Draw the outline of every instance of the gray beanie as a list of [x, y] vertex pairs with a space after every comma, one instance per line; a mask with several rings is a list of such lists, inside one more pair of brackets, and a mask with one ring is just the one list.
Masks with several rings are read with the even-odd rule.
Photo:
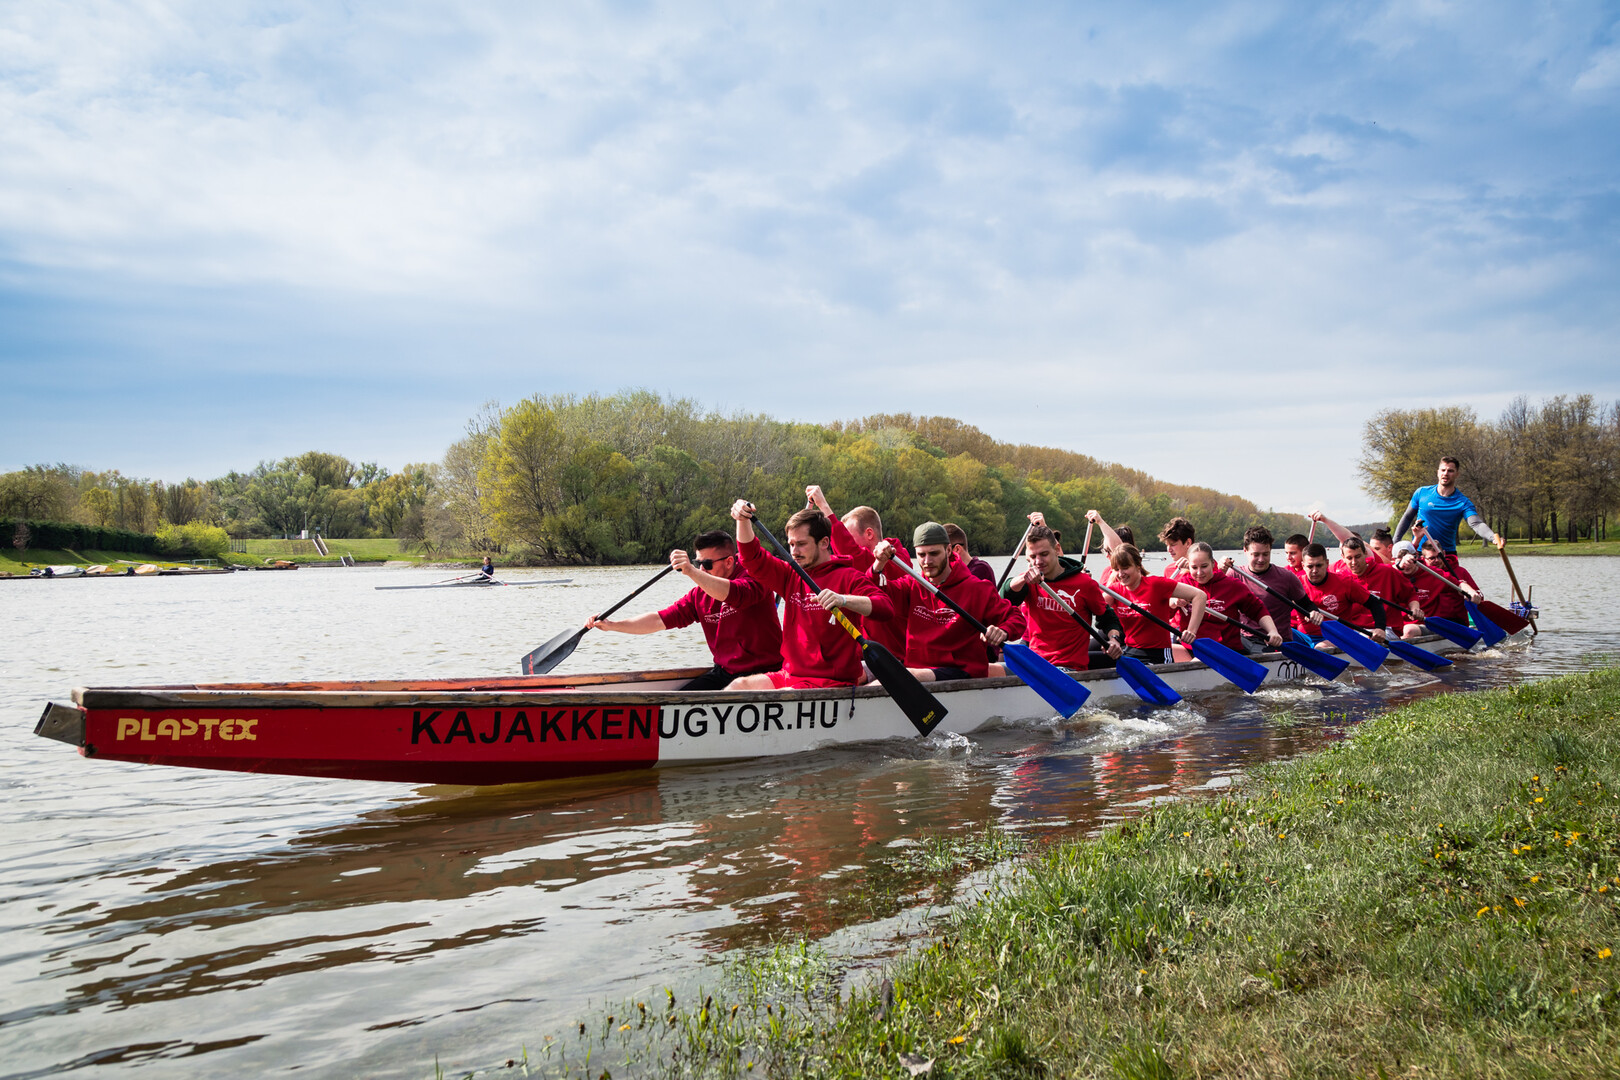
[[948, 546], [948, 539], [945, 529], [940, 523], [932, 521], [926, 521], [915, 528], [913, 538], [913, 550], [925, 545]]

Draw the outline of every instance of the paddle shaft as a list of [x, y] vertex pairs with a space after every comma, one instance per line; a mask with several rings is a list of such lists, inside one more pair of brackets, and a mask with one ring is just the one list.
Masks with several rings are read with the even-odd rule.
[[675, 570], [675, 566], [671, 565], [666, 567], [620, 601], [594, 618], [599, 619], [605, 619], [626, 605], [630, 601], [667, 575]]
[[[1527, 611], [1533, 610], [1529, 601], [1521, 589], [1505, 550], [1505, 546], [1498, 549], [1511, 583], [1514, 594]], [[1534, 616], [1527, 613], [1526, 617], [1531, 626], [1533, 633], [1539, 633]]]
[[1213, 617], [1222, 622], [1235, 624], [1240, 631], [1249, 635], [1257, 640], [1263, 641], [1269, 644], [1269, 637], [1262, 629], [1251, 627], [1242, 621], [1233, 619], [1219, 612], [1206, 607], [1206, 617]]
[[1079, 562], [1080, 571], [1084, 571], [1086, 561], [1089, 551], [1093, 527], [1092, 521], [1088, 517], [1083, 543], [1081, 556]]
[[1170, 623], [1160, 618], [1128, 598], [1105, 586], [1101, 586], [1101, 591], [1118, 601], [1125, 603], [1139, 614], [1160, 627], [1170, 632], [1172, 639], [1172, 643], [1179, 642], [1182, 631], [1178, 630]]
[[1004, 568], [996, 584], [998, 592], [1006, 581], [1012, 568], [1026, 544], [1034, 525], [1033, 521], [1023, 535], [1008, 563]]

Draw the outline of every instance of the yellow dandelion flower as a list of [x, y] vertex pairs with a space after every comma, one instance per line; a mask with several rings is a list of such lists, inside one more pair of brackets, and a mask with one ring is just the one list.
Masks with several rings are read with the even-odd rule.
[[1611, 949], [1606, 947], [1598, 951], [1597, 955], [1599, 959], [1608, 959], [1612, 954]]
[[620, 1026], [618, 1030], [622, 1032], [630, 1030], [632, 1024], [627, 1023]]
[[1533, 801], [1536, 803], [1540, 803], [1544, 802], [1544, 797], [1538, 797]]
[[1476, 918], [1482, 917], [1490, 911], [1489, 904], [1479, 909], [1476, 913]]
[[1606, 884], [1599, 887], [1598, 892], [1600, 893], [1604, 893], [1608, 891], [1609, 886]]
[[1541, 880], [1540, 875], [1534, 875], [1529, 879], [1531, 883], [1536, 883]]
[[1523, 899], [1515, 897], [1514, 902], [1518, 907], [1522, 908], [1526, 906], [1526, 903]]
[[1539, 782], [1539, 775], [1532, 775], [1532, 782]]
[[948, 1044], [957, 1045], [966, 1042], [966, 1035], [957, 1035], [948, 1040]]

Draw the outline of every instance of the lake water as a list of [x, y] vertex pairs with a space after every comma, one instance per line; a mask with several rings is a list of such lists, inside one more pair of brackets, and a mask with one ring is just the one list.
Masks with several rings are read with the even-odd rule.
[[[721, 955], [792, 935], [864, 941], [877, 954], [894, 944], [849, 931], [926, 902], [930, 890], [896, 893], [887, 862], [907, 840], [995, 823], [1039, 837], [1091, 831], [1156, 799], [1218, 788], [1248, 765], [1313, 750], [1374, 711], [1430, 693], [1509, 683], [1593, 665], [1620, 653], [1620, 562], [1604, 558], [1525, 558], [1515, 566], [1545, 612], [1536, 642], [1469, 658], [1438, 674], [1361, 674], [1354, 683], [1206, 695], [1175, 711], [1140, 709], [960, 736], [846, 747], [757, 764], [666, 770], [593, 780], [473, 790], [206, 772], [92, 761], [31, 733], [43, 705], [79, 685], [516, 674], [519, 656], [645, 581], [649, 567], [532, 572], [534, 579], [572, 575], [572, 584], [521, 589], [376, 591], [375, 585], [433, 581], [430, 571], [356, 568], [185, 578], [0, 582], [0, 831], [0, 1078], [138, 1070], [158, 1077], [264, 1075], [419, 1077], [494, 1066], [603, 1004], [704, 978]], [[708, 664], [697, 628], [647, 637], [589, 634], [563, 672]], [[1505, 604], [1508, 587], [1499, 560], [1469, 561], [1489, 596]], [[685, 583], [672, 577], [648, 590], [625, 613], [666, 605]]]

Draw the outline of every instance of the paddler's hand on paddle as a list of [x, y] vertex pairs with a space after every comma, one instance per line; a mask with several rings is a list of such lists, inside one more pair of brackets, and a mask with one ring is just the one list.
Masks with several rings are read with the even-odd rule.
[[1223, 573], [1231, 573], [1234, 566], [1234, 559], [1229, 556], [1222, 560], [1220, 567]]
[[1008, 636], [1004, 629], [995, 625], [989, 625], [981, 636], [985, 643], [992, 647], [999, 647], [1008, 640]]
[[1320, 626], [1323, 622], [1323, 614], [1321, 610], [1314, 610], [1309, 614], [1308, 619], [1313, 625]]
[[1459, 582], [1464, 594], [1469, 601], [1477, 604], [1484, 599], [1484, 595], [1481, 591], [1471, 588], [1464, 582]]
[[842, 594], [830, 589], [824, 589], [815, 596], [816, 603], [826, 610], [842, 609], [857, 615], [866, 616], [872, 614], [872, 603], [869, 597], [850, 594]]
[[1494, 541], [1494, 546], [1500, 551], [1504, 550], [1506, 545], [1506, 538], [1501, 534], [1496, 534]]
[[834, 515], [820, 485], [810, 485], [805, 488], [807, 506], [818, 510], [829, 518]]
[[755, 537], [752, 525], [754, 514], [754, 509], [751, 503], [744, 499], [738, 499], [733, 504], [730, 511], [731, 515], [736, 522], [736, 538], [740, 544], [754, 541]]
[[881, 573], [895, 555], [895, 547], [886, 539], [881, 541], [872, 548], [872, 553], [874, 557], [874, 562], [870, 570], [871, 574]]
[[1028, 514], [1028, 520], [1032, 525], [1043, 526], [1046, 524], [1043, 513], [1039, 511], [1033, 511]]
[[1180, 642], [1185, 645], [1190, 647], [1198, 638], [1196, 633], [1189, 628], [1180, 632], [1179, 637]]
[[1032, 563], [1020, 577], [1021, 584], [1018, 591], [1026, 591], [1037, 588], [1044, 580], [1044, 574]]
[[670, 564], [677, 572], [690, 577], [696, 569], [693, 565], [685, 549], [674, 549], [670, 555]]
[[1109, 657], [1117, 661], [1123, 654], [1123, 646], [1121, 640], [1117, 634], [1110, 634], [1108, 637], [1108, 645], [1105, 651]]
[[1273, 649], [1278, 648], [1283, 642], [1282, 636], [1273, 630], [1266, 638], [1268, 646]]
[[1381, 644], [1387, 644], [1388, 639], [1386, 629], [1374, 627], [1370, 631], [1371, 638], [1377, 641]]

